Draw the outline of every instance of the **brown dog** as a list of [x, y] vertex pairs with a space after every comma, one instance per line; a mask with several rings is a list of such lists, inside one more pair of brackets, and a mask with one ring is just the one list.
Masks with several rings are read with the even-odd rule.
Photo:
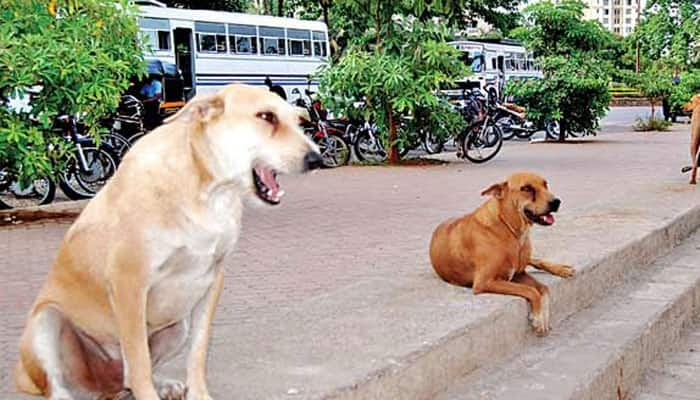
[[687, 111], [692, 112], [691, 123], [691, 139], [690, 150], [692, 162], [690, 184], [697, 184], [697, 171], [700, 154], [700, 94], [696, 94], [683, 108]]
[[528, 274], [525, 269], [529, 265], [561, 277], [572, 277], [575, 272], [574, 268], [543, 260], [531, 258], [530, 227], [534, 224], [549, 226], [555, 222], [552, 213], [558, 211], [561, 201], [548, 190], [547, 182], [537, 174], [523, 172], [514, 174], [505, 181], [495, 184], [483, 191], [482, 195], [493, 196], [473, 213], [443, 222], [434, 231], [430, 246], [430, 256], [433, 267], [441, 278], [452, 284], [473, 287], [474, 294], [487, 293], [497, 293], [519, 296], [528, 300], [531, 306], [530, 320], [537, 334], [544, 335], [549, 331], [549, 305], [548, 288]]

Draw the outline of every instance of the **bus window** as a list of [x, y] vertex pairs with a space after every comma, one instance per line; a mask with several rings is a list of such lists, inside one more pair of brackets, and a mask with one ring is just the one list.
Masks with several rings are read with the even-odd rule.
[[469, 65], [472, 72], [482, 72], [483, 67], [484, 63], [484, 57], [480, 50], [473, 50], [471, 51], [464, 51], [461, 57], [462, 61], [467, 65]]
[[513, 54], [511, 53], [506, 53], [505, 56], [505, 70], [510, 71], [514, 70], [515, 69], [514, 66]]
[[229, 44], [229, 50], [231, 53], [242, 54], [257, 54], [257, 31], [255, 26], [234, 24], [228, 24]]
[[313, 40], [314, 56], [319, 57], [328, 57], [327, 50], [327, 37], [325, 32], [317, 31], [313, 31]]
[[157, 18], [139, 18], [140, 34], [148, 46], [155, 51], [167, 51], [171, 49], [171, 41], [169, 20]]
[[526, 69], [526, 61], [524, 55], [520, 54], [519, 56], [518, 54], [518, 69], [522, 71], [525, 71]]
[[289, 44], [289, 51], [290, 55], [295, 56], [311, 56], [311, 32], [307, 30], [291, 29], [287, 29], [287, 36]]
[[204, 53], [227, 53], [226, 32], [226, 27], [224, 24], [200, 22], [195, 22], [195, 29], [197, 33], [197, 51]]
[[493, 58], [491, 59], [492, 63], [491, 62], [492, 66], [491, 69], [494, 70], [498, 69], [497, 68], [497, 62], [496, 58]]
[[259, 29], [260, 40], [261, 54], [266, 55], [286, 55], [285, 40], [285, 32], [284, 28], [264, 27], [260, 26]]

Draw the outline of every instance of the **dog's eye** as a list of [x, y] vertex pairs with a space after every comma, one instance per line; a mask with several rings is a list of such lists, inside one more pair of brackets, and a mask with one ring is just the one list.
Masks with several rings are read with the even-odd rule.
[[269, 123], [275, 127], [278, 123], [278, 119], [275, 113], [271, 112], [260, 112], [256, 114], [257, 117]]
[[527, 192], [530, 193], [534, 193], [535, 191], [533, 187], [529, 185], [527, 185], [522, 187], [521, 186], [521, 191]]

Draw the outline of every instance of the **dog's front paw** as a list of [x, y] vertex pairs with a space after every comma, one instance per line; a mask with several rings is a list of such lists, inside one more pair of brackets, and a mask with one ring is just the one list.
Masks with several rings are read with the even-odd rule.
[[540, 309], [538, 313], [530, 312], [529, 319], [534, 331], [537, 336], [545, 336], [549, 333], [550, 327], [550, 311], [549, 296], [545, 293], [541, 298]]
[[186, 400], [187, 390], [186, 386], [183, 382], [176, 380], [164, 379], [160, 379], [155, 382], [155, 387], [159, 397], [162, 400]]
[[557, 276], [564, 278], [569, 278], [574, 276], [577, 270], [573, 267], [565, 265], [562, 265], [557, 271]]
[[542, 337], [548, 335], [549, 331], [549, 327], [545, 317], [542, 312], [538, 313], [530, 313], [529, 317], [530, 323], [536, 335]]

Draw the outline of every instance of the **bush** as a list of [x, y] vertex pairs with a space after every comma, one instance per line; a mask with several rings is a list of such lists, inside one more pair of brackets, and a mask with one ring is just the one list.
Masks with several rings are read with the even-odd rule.
[[673, 125], [668, 121], [662, 118], [648, 117], [650, 118], [645, 119], [638, 117], [634, 126], [634, 130], [639, 132], [654, 131], [668, 131], [670, 126]]
[[[126, 90], [131, 78], [145, 71], [142, 47], [138, 39], [138, 27], [135, 15], [136, 9], [125, 0], [0, 0], [0, 99], [24, 97], [29, 88], [37, 85], [42, 89], [31, 101], [31, 112], [14, 112], [4, 102], [0, 102], [0, 164], [7, 166], [19, 173], [23, 179], [42, 174], [55, 175], [70, 154], [65, 141], [51, 133], [52, 122], [59, 113], [78, 115], [94, 136], [98, 131], [99, 121], [116, 108], [121, 94]], [[48, 148], [51, 143], [54, 150], [49, 155]]]

